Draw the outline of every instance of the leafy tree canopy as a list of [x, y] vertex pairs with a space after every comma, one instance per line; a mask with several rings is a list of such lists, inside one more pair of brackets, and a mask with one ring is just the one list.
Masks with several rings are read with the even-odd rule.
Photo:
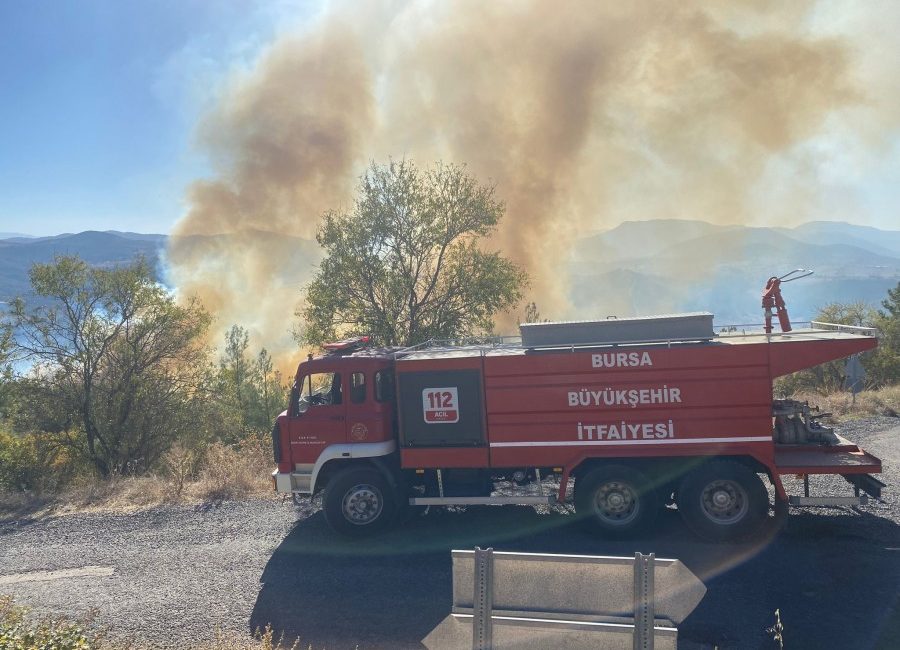
[[7, 412], [10, 399], [10, 388], [12, 372], [10, 361], [12, 350], [12, 330], [8, 323], [0, 322], [0, 420], [5, 419]]
[[876, 379], [879, 385], [888, 385], [900, 383], [900, 282], [896, 287], [888, 290], [887, 297], [882, 301], [881, 306], [873, 320], [873, 325], [879, 329], [879, 348], [871, 360], [867, 369]]
[[307, 286], [305, 307], [297, 311], [303, 322], [300, 341], [313, 344], [344, 336], [369, 334], [382, 345], [411, 345], [428, 340], [474, 335], [492, 331], [494, 315], [517, 305], [528, 279], [523, 270], [497, 252], [485, 251], [480, 241], [492, 233], [503, 216], [504, 205], [495, 198], [493, 188], [479, 184], [461, 166], [438, 164], [423, 172], [408, 160], [381, 165], [373, 164], [361, 179], [355, 203], [351, 210], [326, 212], [316, 238], [327, 254], [312, 282]]
[[111, 269], [93, 268], [77, 257], [59, 256], [50, 264], [34, 264], [29, 275], [34, 293], [47, 303], [30, 310], [22, 298], [13, 302], [11, 313], [17, 356], [33, 363], [29, 376], [18, 382], [22, 406], [18, 409], [22, 429], [59, 432], [61, 443], [91, 464], [99, 474], [140, 471], [152, 465], [178, 435], [185, 435], [194, 425], [189, 403], [206, 370], [207, 353], [202, 343], [211, 318], [196, 302], [178, 305], [170, 294], [155, 282], [146, 261]]
[[228, 411], [236, 424], [235, 433], [245, 434], [270, 430], [275, 418], [286, 406], [288, 388], [279, 371], [275, 369], [272, 357], [265, 348], [261, 348], [255, 358], [249, 357], [249, 332], [239, 325], [233, 325], [226, 334], [224, 349], [219, 361], [217, 395], [223, 410]]

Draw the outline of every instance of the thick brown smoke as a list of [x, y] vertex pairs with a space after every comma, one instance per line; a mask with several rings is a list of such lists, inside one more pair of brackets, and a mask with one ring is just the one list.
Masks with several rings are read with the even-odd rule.
[[[804, 29], [815, 4], [748, 2], [720, 6], [703, 2], [471, 2], [386, 4], [384, 9], [359, 11], [357, 3], [334, 6], [311, 30], [277, 42], [249, 76], [237, 79], [217, 111], [203, 124], [202, 139], [217, 165], [218, 177], [191, 187], [190, 208], [172, 239], [170, 259], [176, 284], [184, 293], [196, 293], [219, 315], [223, 329], [234, 322], [250, 326], [262, 344], [279, 351], [290, 348], [288, 333], [301, 282], [309, 278], [316, 254], [287, 237], [311, 238], [321, 212], [351, 202], [356, 179], [370, 160], [409, 157], [425, 166], [439, 159], [466, 164], [481, 182], [494, 183], [508, 213], [492, 244], [526, 267], [531, 275], [533, 296], [545, 314], [564, 317], [568, 306], [565, 261], [577, 236], [633, 218], [697, 218], [720, 223], [754, 223], [761, 179], [770, 161], [820, 132], [827, 118], [863, 100], [856, 86], [850, 51], [843, 41], [810, 36]], [[777, 214], [802, 218], [809, 207], [809, 177], [798, 172], [795, 186], [782, 187]]]
[[171, 236], [168, 254], [173, 282], [184, 295], [198, 295], [217, 318], [222, 331], [235, 323], [249, 328], [257, 344], [273, 351], [282, 369], [287, 371], [292, 348], [291, 317], [303, 281], [309, 278], [318, 253], [310, 243], [319, 214], [347, 200], [355, 183], [354, 174], [365, 156], [367, 134], [373, 129], [374, 107], [371, 75], [357, 37], [340, 21], [329, 21], [313, 32], [286, 39], [274, 45], [252, 76], [236, 79], [218, 110], [203, 123], [200, 136], [219, 170], [216, 180], [195, 182], [189, 191], [190, 208]]

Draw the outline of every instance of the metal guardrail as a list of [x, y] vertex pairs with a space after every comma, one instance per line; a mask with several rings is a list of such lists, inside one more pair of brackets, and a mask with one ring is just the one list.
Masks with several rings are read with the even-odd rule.
[[675, 650], [677, 643], [676, 627], [699, 603], [706, 591], [704, 585], [680, 561], [636, 553], [634, 558], [620, 557], [496, 552], [477, 548], [473, 551], [452, 550], [453, 574], [453, 602], [451, 613], [422, 642], [430, 649], [487, 650], [565, 648], [575, 650]]

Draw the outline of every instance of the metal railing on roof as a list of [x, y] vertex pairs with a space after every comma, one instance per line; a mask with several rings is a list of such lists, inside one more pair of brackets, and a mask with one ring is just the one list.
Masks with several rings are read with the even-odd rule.
[[[878, 336], [878, 328], [853, 326], [817, 321], [799, 321], [794, 323], [794, 329], [790, 332], [773, 331], [770, 336], [788, 337], [795, 336], [804, 336], [817, 333], [840, 332], [865, 336]], [[765, 335], [763, 324], [755, 325], [737, 325], [715, 326], [714, 328], [722, 338], [735, 338]]]
[[502, 348], [516, 348], [521, 347], [521, 337], [517, 335], [492, 335], [488, 336], [480, 336], [440, 339], [430, 339], [424, 342], [398, 350], [393, 355], [397, 357], [427, 351], [451, 351], [467, 349], [479, 349], [486, 350]]
[[[765, 336], [763, 323], [754, 324], [720, 325], [712, 327], [717, 335], [712, 338], [667, 338], [613, 342], [602, 341], [573, 344], [557, 344], [525, 347], [521, 343], [521, 337], [516, 335], [493, 335], [489, 336], [440, 339], [431, 339], [422, 343], [401, 349], [393, 353], [396, 358], [422, 352], [432, 352], [436, 353], [468, 350], [477, 351], [482, 355], [495, 350], [502, 349], [568, 350], [572, 351], [589, 348], [625, 347], [639, 345], [665, 345], [695, 343], [705, 343], [720, 337], [724, 339]], [[842, 332], [867, 336], [878, 336], [877, 328], [852, 326], [818, 321], [798, 321], [793, 324], [797, 327], [791, 332], [773, 332], [772, 336], [784, 337], [803, 336], [818, 332]]]
[[878, 336], [878, 329], [873, 327], [854, 326], [816, 321], [811, 321], [810, 324], [814, 327], [819, 329], [854, 333], [869, 336]]

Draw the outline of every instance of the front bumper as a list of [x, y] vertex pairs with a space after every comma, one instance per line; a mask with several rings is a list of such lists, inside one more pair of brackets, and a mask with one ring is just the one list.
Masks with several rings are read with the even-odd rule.
[[275, 493], [292, 494], [290, 493], [310, 494], [311, 473], [294, 472], [290, 473], [279, 473], [276, 469], [272, 474]]

